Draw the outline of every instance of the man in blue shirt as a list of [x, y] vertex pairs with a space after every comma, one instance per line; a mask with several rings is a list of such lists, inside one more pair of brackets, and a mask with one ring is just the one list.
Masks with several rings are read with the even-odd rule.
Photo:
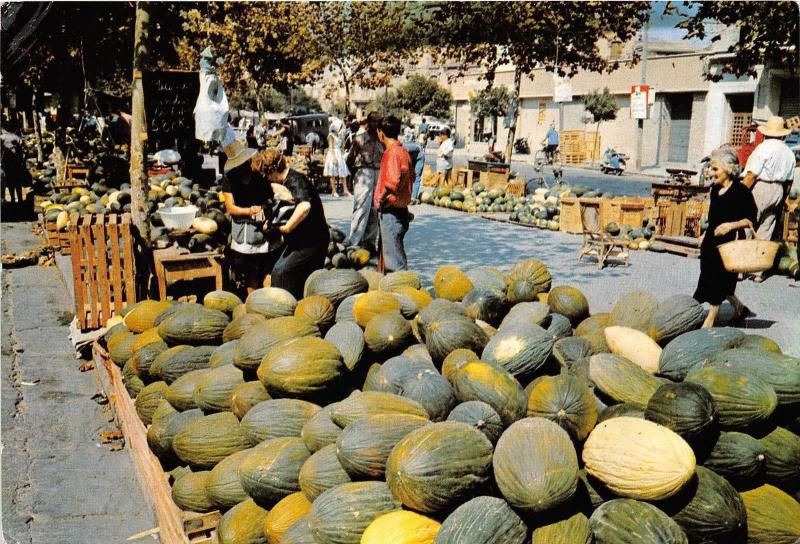
[[403, 145], [410, 155], [411, 161], [415, 176], [412, 188], [412, 197], [411, 204], [419, 204], [419, 193], [421, 186], [422, 177], [425, 160], [425, 150], [415, 141], [413, 128], [406, 128], [404, 132], [404, 141]]
[[427, 146], [428, 136], [429, 127], [426, 118], [422, 117], [422, 122], [418, 126], [418, 131], [419, 143], [422, 145], [423, 149]]
[[548, 160], [548, 162], [552, 164], [554, 155], [559, 146], [559, 134], [555, 127], [555, 123], [551, 123], [550, 127], [546, 135], [544, 142], [542, 142], [546, 144], [545, 148], [545, 152]]

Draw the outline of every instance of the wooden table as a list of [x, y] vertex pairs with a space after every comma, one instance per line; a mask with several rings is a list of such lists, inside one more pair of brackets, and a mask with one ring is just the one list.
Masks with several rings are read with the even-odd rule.
[[222, 268], [217, 259], [221, 256], [215, 252], [189, 253], [186, 249], [180, 250], [173, 247], [165, 249], [152, 251], [159, 290], [159, 298], [165, 301], [167, 297], [167, 288], [170, 282], [181, 280], [193, 280], [210, 277], [215, 278], [215, 289], [222, 289]]

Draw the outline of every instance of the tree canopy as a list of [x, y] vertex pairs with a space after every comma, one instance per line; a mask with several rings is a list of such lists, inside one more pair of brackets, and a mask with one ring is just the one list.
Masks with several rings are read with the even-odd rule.
[[614, 120], [619, 109], [615, 98], [606, 86], [601, 94], [597, 89], [585, 96], [583, 101], [585, 108], [591, 115], [595, 123], [599, 123], [603, 121]]
[[452, 101], [452, 95], [450, 91], [442, 87], [434, 80], [416, 73], [397, 89], [397, 100], [400, 107], [408, 111], [439, 118], [449, 118]]
[[470, 105], [471, 111], [475, 117], [479, 118], [484, 117], [500, 117], [506, 115], [512, 95], [506, 86], [502, 86], [494, 87], [483, 89], [470, 98]]

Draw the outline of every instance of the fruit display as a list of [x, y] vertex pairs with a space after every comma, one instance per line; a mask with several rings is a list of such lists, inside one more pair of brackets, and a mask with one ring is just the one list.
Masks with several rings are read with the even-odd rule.
[[682, 294], [659, 300], [644, 291], [625, 294], [607, 314], [594, 312], [577, 286], [556, 284], [544, 263], [526, 259], [506, 269], [442, 267], [429, 287], [413, 271], [384, 275], [373, 270], [323, 269], [309, 276], [302, 300], [273, 287], [255, 291], [244, 303], [225, 292], [213, 292], [201, 304], [139, 302], [104, 335], [114, 363], [125, 368], [124, 381], [148, 430], [148, 444], [172, 477], [172, 496], [179, 508], [200, 512], [218, 510], [224, 514], [217, 529], [220, 542], [298, 543], [459, 543], [630, 542], [771, 544], [799, 539], [800, 446], [796, 412], [800, 397], [800, 360], [763, 337], [727, 328], [699, 329], [705, 311]]

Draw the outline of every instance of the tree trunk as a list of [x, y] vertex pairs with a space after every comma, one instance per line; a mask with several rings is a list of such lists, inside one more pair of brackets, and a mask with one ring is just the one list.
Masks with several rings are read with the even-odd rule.
[[32, 112], [34, 129], [36, 141], [37, 157], [37, 161], [40, 165], [44, 160], [44, 155], [42, 143], [41, 127], [39, 121], [38, 102], [36, 98], [37, 94], [37, 89], [33, 89], [32, 102]]
[[600, 120], [596, 124], [596, 128], [595, 135], [591, 143], [591, 147], [590, 151], [591, 155], [591, 166], [594, 167], [596, 158], [595, 150], [597, 145], [597, 141], [599, 140], [599, 132]]
[[517, 120], [519, 119], [520, 111], [520, 103], [519, 103], [521, 91], [521, 80], [522, 74], [521, 69], [518, 65], [515, 70], [514, 87], [514, 102], [515, 106], [512, 119], [511, 124], [508, 130], [505, 158], [506, 162], [510, 164], [512, 156]]
[[147, 69], [149, 57], [149, 50], [150, 6], [148, 2], [137, 2], [135, 26], [132, 89], [130, 167], [132, 221], [145, 243], [149, 242], [149, 222], [147, 216], [147, 209], [145, 188], [148, 184], [146, 168], [146, 145], [147, 131], [144, 104], [144, 96], [142, 78], [142, 70]]
[[343, 78], [344, 87], [345, 91], [344, 105], [345, 111], [345, 116], [350, 113], [350, 84], [347, 78]]

